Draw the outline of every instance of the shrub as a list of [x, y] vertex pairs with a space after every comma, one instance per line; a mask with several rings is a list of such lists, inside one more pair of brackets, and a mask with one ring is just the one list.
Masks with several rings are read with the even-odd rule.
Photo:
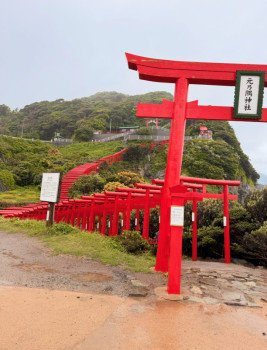
[[86, 175], [79, 177], [79, 179], [73, 184], [69, 190], [69, 194], [71, 198], [78, 198], [82, 195], [90, 195], [94, 193], [97, 193], [102, 192], [105, 184], [105, 179], [104, 179], [99, 175], [95, 173], [91, 173], [90, 175]]
[[76, 229], [72, 226], [68, 224], [64, 223], [58, 223], [60, 224], [55, 224], [52, 226], [48, 228], [48, 234], [53, 235], [65, 235], [70, 234], [76, 232]]
[[53, 147], [54, 148], [49, 149], [48, 151], [48, 155], [51, 156], [58, 157], [62, 157], [62, 154], [58, 149]]
[[144, 181], [144, 179], [137, 174], [133, 172], [127, 171], [129, 172], [119, 172], [118, 175], [118, 181], [126, 186], [133, 188], [135, 183], [143, 183]]
[[245, 206], [253, 218], [254, 218], [262, 225], [267, 219], [267, 188], [265, 187], [264, 189], [260, 190], [253, 191], [249, 196], [246, 201]]
[[260, 263], [265, 266], [267, 266], [267, 221], [265, 221], [263, 225], [257, 230], [250, 233], [246, 233], [244, 236], [241, 247], [241, 252], [244, 258], [251, 260], [255, 263]]
[[76, 129], [75, 133], [74, 134], [74, 140], [78, 142], [86, 142], [91, 140], [93, 136], [93, 132], [92, 128], [87, 126], [83, 126], [83, 127]]
[[124, 231], [118, 236], [114, 237], [114, 240], [120, 243], [121, 246], [129, 253], [136, 254], [140, 254], [144, 252], [145, 251], [149, 250], [150, 247], [148, 242], [142, 238], [140, 232], [136, 231]]
[[137, 135], [151, 135], [152, 133], [152, 132], [148, 127], [145, 127], [138, 129], [136, 132]]
[[4, 170], [0, 170], [0, 180], [4, 186], [11, 190], [15, 188], [15, 181], [12, 173], [8, 170], [2, 169]]
[[123, 183], [116, 181], [114, 182], [108, 182], [104, 187], [104, 191], [116, 191], [117, 186], [118, 187], [122, 187], [126, 188], [128, 187], [123, 184]]
[[132, 145], [134, 146], [130, 146], [123, 155], [123, 161], [136, 162], [142, 161], [145, 157], [150, 151], [150, 146], [146, 146]]

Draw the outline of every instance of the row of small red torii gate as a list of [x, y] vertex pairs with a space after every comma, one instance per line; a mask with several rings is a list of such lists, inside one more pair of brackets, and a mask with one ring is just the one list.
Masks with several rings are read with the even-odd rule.
[[[134, 210], [135, 216], [135, 222], [134, 224], [136, 232], [140, 230], [140, 210], [143, 210], [142, 237], [151, 244], [157, 243], [157, 239], [149, 239], [150, 213], [150, 209], [155, 208], [161, 205], [164, 180], [155, 179], [151, 181], [154, 185], [135, 183], [135, 188], [129, 188], [119, 187], [114, 191], [104, 191], [104, 193], [96, 193], [91, 196], [81, 196], [81, 199], [70, 200], [64, 200], [55, 205], [54, 219], [56, 223], [65, 222], [82, 230], [93, 232], [98, 232], [103, 235], [114, 236], [119, 235], [119, 225], [121, 225], [121, 230], [130, 230], [131, 220], [131, 214]], [[181, 192], [178, 196], [182, 196], [185, 202], [192, 201], [192, 260], [197, 261], [197, 202], [207, 198], [222, 199], [224, 202], [224, 217], [229, 217], [229, 200], [237, 200], [237, 195], [231, 195], [228, 191], [229, 186], [240, 186], [240, 181], [214, 180], [181, 176]], [[48, 204], [43, 202], [42, 204], [36, 204], [23, 207], [12, 207], [0, 212], [6, 218], [10, 218], [17, 217], [21, 219], [27, 219], [46, 220]], [[229, 225], [224, 227], [225, 247], [225, 262], [230, 262], [230, 252]], [[214, 185], [223, 187], [223, 193], [206, 193], [206, 185]]]

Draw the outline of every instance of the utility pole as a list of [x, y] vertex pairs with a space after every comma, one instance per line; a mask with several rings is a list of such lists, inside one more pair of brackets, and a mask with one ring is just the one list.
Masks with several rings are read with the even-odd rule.
[[22, 125], [21, 138], [23, 138], [24, 126], [24, 120], [23, 118]]

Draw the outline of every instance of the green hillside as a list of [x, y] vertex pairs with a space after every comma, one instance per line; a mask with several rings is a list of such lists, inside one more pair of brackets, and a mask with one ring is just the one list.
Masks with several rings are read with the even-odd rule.
[[128, 126], [137, 125], [144, 126], [144, 120], [136, 118], [136, 106], [138, 102], [149, 103], [161, 103], [162, 99], [172, 99], [172, 94], [165, 92], [154, 92], [141, 95], [131, 96], [115, 92], [101, 92], [92, 96], [66, 101], [59, 99], [51, 102], [47, 101], [37, 102], [26, 106], [20, 110], [11, 111], [9, 107], [4, 105], [0, 105], [0, 134], [15, 136], [20, 136], [22, 135], [26, 138], [35, 138], [45, 140], [50, 140], [54, 137], [55, 132], [59, 132], [63, 138], [69, 138], [73, 137], [75, 133], [86, 129], [88, 132], [96, 130], [108, 131], [110, 127], [110, 120], [112, 120], [112, 129], [115, 130], [123, 126]]
[[[6, 105], [0, 106], [0, 134], [6, 134], [12, 136], [20, 136], [23, 130], [24, 137], [51, 140], [56, 130], [64, 137], [72, 137], [79, 130], [109, 130], [111, 118], [114, 129], [124, 125], [144, 125], [144, 120], [136, 117], [136, 106], [137, 102], [154, 103], [161, 103], [163, 98], [172, 99], [172, 95], [166, 92], [154, 92], [141, 95], [131, 96], [114, 92], [102, 92], [89, 97], [67, 101], [61, 99], [51, 102], [46, 101], [33, 103], [20, 110], [11, 111]], [[108, 143], [76, 143], [63, 147], [55, 147], [50, 144], [41, 142], [37, 140], [31, 141], [5, 136], [0, 136], [0, 179], [7, 188], [12, 189], [15, 185], [19, 186], [40, 185], [42, 172], [57, 171], [64, 174], [74, 167], [86, 163], [93, 162], [105, 156], [113, 154], [124, 147], [119, 141]], [[239, 179], [254, 186], [259, 176], [242, 150], [233, 130], [228, 122], [218, 121], [187, 121], [186, 135], [198, 135], [200, 125], [206, 125], [213, 133], [213, 140], [203, 140], [195, 139], [185, 143], [182, 171], [184, 175], [221, 179]], [[151, 152], [141, 153], [137, 161], [130, 161], [114, 165], [110, 172], [116, 172], [128, 169], [137, 172], [142, 176], [148, 179], [155, 177], [163, 177], [166, 165], [168, 145], [162, 149], [156, 148]], [[162, 121], [162, 125], [170, 121]]]

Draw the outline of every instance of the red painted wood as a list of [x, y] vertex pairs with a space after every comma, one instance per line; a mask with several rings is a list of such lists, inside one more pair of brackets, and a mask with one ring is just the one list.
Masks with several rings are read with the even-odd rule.
[[[195, 198], [193, 201], [192, 207], [192, 211], [194, 214], [194, 220], [192, 223], [192, 260], [195, 261], [197, 260], [197, 201]], [[194, 192], [196, 192], [196, 189], [194, 189]]]
[[162, 190], [161, 207], [161, 211], [160, 215], [161, 219], [159, 231], [159, 239], [156, 264], [155, 269], [157, 271], [168, 272], [168, 264], [170, 245], [170, 207], [171, 203], [170, 188], [179, 183], [182, 163], [183, 148], [185, 127], [185, 114], [189, 84], [187, 80], [182, 78], [176, 81], [175, 94], [174, 116], [171, 124], [170, 139], [166, 169], [164, 186]]
[[[262, 115], [261, 119], [237, 118], [233, 118], [233, 107], [217, 106], [204, 106], [198, 105], [198, 101], [187, 102], [186, 111], [186, 119], [194, 119], [217, 120], [235, 121], [260, 122], [267, 122], [267, 108], [262, 108]], [[137, 104], [137, 117], [154, 118], [166, 118], [173, 119], [173, 114], [174, 102], [165, 100], [163, 100], [163, 104], [145, 104], [141, 103]]]
[[224, 185], [223, 193], [224, 195], [224, 215], [226, 218], [226, 225], [224, 228], [224, 241], [225, 259], [225, 263], [231, 263], [230, 248], [230, 230], [229, 223], [230, 225], [229, 218], [229, 200], [228, 185]]
[[[198, 105], [198, 101], [194, 101], [187, 103], [186, 115], [187, 119], [194, 119], [217, 120], [235, 121], [260, 122], [267, 122], [267, 108], [263, 108], [262, 111], [262, 115], [261, 119], [257, 119], [239, 118], [233, 118], [233, 107], [215, 106], [200, 106]], [[155, 110], [153, 114], [156, 114]]]
[[[183, 227], [171, 227], [170, 234], [170, 251], [169, 266], [168, 273], [169, 271], [168, 282], [168, 293], [173, 294], [180, 294], [181, 267], [182, 257], [182, 243]], [[184, 198], [172, 198], [172, 205], [184, 206]]]
[[[202, 72], [206, 74], [214, 73], [215, 76], [218, 73], [227, 73], [234, 74], [233, 81], [235, 84], [235, 75], [237, 70], [250, 70], [263, 71], [267, 72], [267, 65], [253, 64], [214, 63], [202, 62], [192, 62], [180, 61], [166, 60], [151, 58], [144, 57], [126, 53], [126, 57], [128, 62], [129, 69], [137, 70], [146, 67], [156, 69], [166, 70], [166, 72], [173, 70], [175, 71], [177, 70], [182, 72], [187, 71]], [[215, 84], [220, 86], [220, 80]], [[267, 82], [267, 75], [265, 78], [265, 82]]]
[[188, 80], [190, 84], [210, 85], [231, 86], [235, 86], [236, 72], [220, 72], [204, 71], [182, 70], [166, 69], [146, 67], [142, 66], [138, 66], [139, 77], [141, 80], [145, 80], [155, 82], [172, 83], [176, 83], [177, 79], [184, 78]]

